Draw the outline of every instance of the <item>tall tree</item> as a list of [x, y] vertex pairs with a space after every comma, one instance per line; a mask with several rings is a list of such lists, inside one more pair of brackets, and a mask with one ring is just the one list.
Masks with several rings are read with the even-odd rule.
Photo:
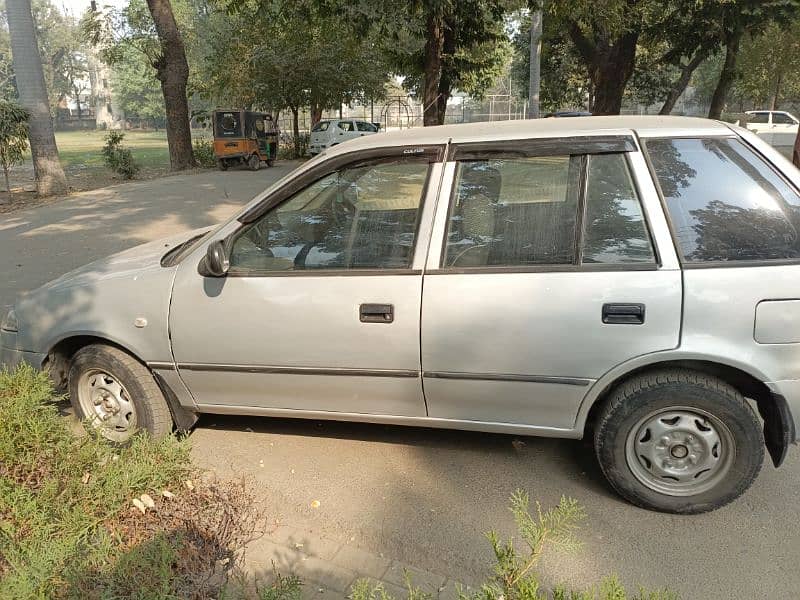
[[533, 1], [530, 7], [531, 14], [529, 67], [529, 86], [528, 97], [529, 101], [528, 118], [539, 118], [540, 114], [541, 59], [541, 47], [543, 10], [539, 2]]
[[29, 138], [38, 194], [42, 196], [67, 193], [68, 189], [66, 177], [60, 162], [54, 134], [49, 104], [31, 9], [30, 0], [7, 0], [7, 14], [16, 83], [21, 105], [28, 110], [31, 116], [29, 124]]
[[147, 0], [161, 47], [161, 51], [153, 63], [163, 92], [166, 114], [166, 125], [171, 167], [174, 171], [197, 166], [193, 154], [187, 93], [187, 86], [189, 75], [189, 68], [183, 43], [172, 9], [170, 0]]
[[130, 0], [122, 9], [106, 8], [102, 11], [92, 10], [84, 17], [83, 26], [92, 44], [99, 48], [104, 59], [113, 66], [121, 62], [126, 52], [135, 51], [145, 55], [160, 85], [165, 108], [166, 126], [171, 168], [176, 171], [196, 166], [191, 141], [190, 117], [187, 92], [188, 82], [190, 72], [184, 44], [170, 0]]

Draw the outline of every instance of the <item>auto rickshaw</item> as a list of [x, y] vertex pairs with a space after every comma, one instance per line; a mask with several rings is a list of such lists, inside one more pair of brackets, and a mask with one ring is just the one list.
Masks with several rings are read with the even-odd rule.
[[269, 167], [273, 165], [277, 155], [279, 131], [271, 116], [266, 113], [234, 109], [232, 110], [215, 110], [213, 116], [214, 151], [219, 169], [224, 170], [235, 164], [245, 164], [252, 170], [258, 170], [264, 161]]

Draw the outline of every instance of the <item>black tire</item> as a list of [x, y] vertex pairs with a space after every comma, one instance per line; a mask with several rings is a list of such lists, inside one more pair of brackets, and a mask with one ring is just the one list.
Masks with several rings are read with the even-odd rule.
[[[597, 418], [594, 439], [595, 449], [600, 466], [612, 487], [629, 502], [644, 508], [670, 513], [693, 514], [711, 511], [730, 503], [744, 493], [756, 478], [764, 461], [764, 438], [759, 420], [742, 395], [730, 385], [715, 377], [687, 369], [668, 369], [645, 374], [627, 381], [612, 392]], [[691, 415], [692, 408], [708, 420], [694, 420], [695, 426], [716, 427], [724, 434], [719, 440], [729, 439], [727, 454], [725, 442], [716, 447], [719, 454], [719, 474], [710, 469], [686, 477], [687, 483], [680, 483], [657, 472], [649, 479], [647, 473], [652, 464], [646, 457], [641, 458], [638, 467], [635, 462], [640, 442], [648, 445], [650, 434], [645, 423], [652, 423], [664, 413], [667, 417], [660, 422], [677, 428], [681, 423], [665, 413], [671, 409]], [[674, 490], [653, 489], [662, 485], [702, 486], [703, 476], [708, 476], [709, 489], [698, 489], [698, 493], [692, 493], [691, 488], [676, 496]], [[686, 461], [686, 453], [695, 452], [679, 441], [682, 446], [679, 453], [667, 455], [667, 467], [674, 467], [673, 462]], [[653, 442], [653, 449], [665, 453], [678, 448], [669, 444]], [[689, 435], [675, 430], [675, 435]], [[698, 469], [690, 464], [688, 469]]]
[[248, 168], [252, 171], [258, 171], [260, 167], [261, 163], [259, 156], [256, 154], [252, 154], [249, 158], [247, 162]]
[[228, 164], [226, 160], [221, 159], [217, 161], [217, 165], [220, 171], [227, 171], [229, 165]]
[[[160, 439], [170, 434], [173, 428], [172, 417], [164, 396], [149, 370], [135, 358], [116, 347], [104, 344], [94, 344], [85, 347], [78, 351], [73, 358], [69, 373], [69, 396], [76, 415], [82, 421], [94, 416], [85, 412], [79, 399], [79, 383], [83, 375], [95, 370], [100, 370], [113, 376], [122, 386], [130, 397], [130, 402], [134, 405], [137, 429], [145, 431], [155, 439]], [[126, 438], [112, 437], [108, 431], [99, 425], [100, 430], [104, 437], [114, 442], [122, 444], [126, 443], [135, 432], [131, 432]]]
[[274, 159], [271, 158], [267, 160], [266, 163], [268, 167], [273, 167], [275, 163], [275, 159]]

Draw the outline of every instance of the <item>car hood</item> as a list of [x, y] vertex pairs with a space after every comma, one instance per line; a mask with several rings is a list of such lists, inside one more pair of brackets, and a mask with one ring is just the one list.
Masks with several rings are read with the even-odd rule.
[[172, 236], [159, 240], [139, 245], [85, 265], [67, 273], [51, 281], [34, 292], [51, 291], [56, 288], [86, 285], [107, 279], [122, 277], [135, 277], [137, 273], [153, 268], [160, 268], [161, 259], [170, 249], [200, 234], [207, 232], [209, 228], [205, 227]]

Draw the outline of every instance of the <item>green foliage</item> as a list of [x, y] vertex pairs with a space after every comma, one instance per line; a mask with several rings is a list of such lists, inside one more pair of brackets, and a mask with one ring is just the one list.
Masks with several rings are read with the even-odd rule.
[[22, 162], [27, 148], [28, 126], [30, 115], [27, 110], [16, 103], [0, 99], [0, 164], [3, 168], [7, 190], [10, 192], [10, 188], [8, 176], [8, 169], [12, 166]]
[[105, 144], [101, 150], [105, 163], [109, 168], [123, 177], [123, 179], [133, 179], [140, 169], [133, 157], [131, 150], [122, 145], [125, 135], [123, 132], [113, 130], [108, 132], [105, 139]]
[[[0, 598], [53, 598], [69, 581], [113, 559], [119, 550], [101, 524], [121, 513], [133, 497], [147, 491], [155, 495], [184, 478], [190, 467], [187, 445], [172, 438], [156, 443], [144, 437], [136, 437], [129, 447], [115, 449], [96, 436], [75, 437], [51, 400], [54, 390], [45, 374], [24, 365], [14, 372], [0, 371]], [[133, 554], [126, 559], [140, 569], [148, 562], [160, 573], [167, 565], [168, 554], [162, 544], [160, 560], [149, 562], [152, 557]]]
[[[458, 590], [459, 600], [577, 600], [677, 600], [679, 596], [666, 590], [648, 591], [640, 588], [636, 594], [629, 594], [616, 577], [612, 575], [602, 579], [598, 585], [583, 591], [571, 590], [563, 585], [557, 585], [550, 594], [542, 586], [535, 568], [545, 552], [551, 548], [561, 551], [575, 551], [580, 545], [575, 535], [586, 515], [583, 509], [576, 500], [562, 497], [558, 505], [544, 511], [537, 501], [535, 512], [531, 511], [528, 493], [518, 490], [511, 496], [511, 509], [519, 534], [526, 549], [522, 551], [515, 547], [513, 540], [503, 541], [493, 532], [487, 533], [495, 558], [490, 577], [478, 590], [470, 593], [462, 589]], [[367, 580], [359, 580], [353, 586], [349, 596], [351, 600], [397, 600], [380, 584], [375, 584]], [[430, 600], [432, 596], [415, 587], [407, 575], [405, 600]]]
[[126, 118], [136, 118], [148, 121], [156, 128], [164, 128], [166, 119], [166, 114], [163, 95], [154, 71], [144, 54], [133, 50], [122, 55], [120, 59], [112, 65], [113, 83], [113, 93], [117, 104], [121, 110], [125, 112]]
[[193, 140], [193, 150], [195, 159], [200, 167], [207, 168], [211, 168], [216, 166], [216, 160], [214, 152], [213, 142], [206, 138], [198, 138]]
[[300, 600], [302, 593], [302, 581], [295, 575], [284, 576], [275, 571], [273, 575], [273, 582], [268, 587], [262, 587], [258, 589], [258, 600]]

